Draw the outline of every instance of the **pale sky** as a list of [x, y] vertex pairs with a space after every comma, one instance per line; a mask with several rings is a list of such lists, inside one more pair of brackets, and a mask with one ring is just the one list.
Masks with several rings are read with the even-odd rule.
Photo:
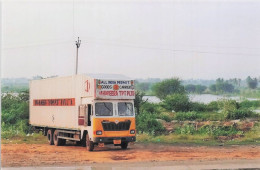
[[79, 36], [82, 41], [79, 51], [79, 73], [97, 73], [122, 74], [134, 78], [160, 78], [179, 77], [183, 79], [215, 79], [219, 77], [228, 78], [245, 78], [249, 75], [253, 77], [260, 77], [260, 1], [182, 1], [155, 1], [141, 0], [137, 1], [87, 0], [54, 0], [33, 0], [29, 1], [21, 0], [4, 0], [2, 4], [2, 54], [1, 71], [2, 77], [31, 77], [39, 74], [44, 77], [54, 75], [71, 75], [75, 73], [75, 61], [76, 49], [75, 42]]

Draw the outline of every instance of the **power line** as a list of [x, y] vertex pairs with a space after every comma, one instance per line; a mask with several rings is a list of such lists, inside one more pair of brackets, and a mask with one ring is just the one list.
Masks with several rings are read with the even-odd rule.
[[[155, 47], [141, 46], [130, 44], [119, 43], [113, 42], [108, 42], [88, 41], [88, 43], [100, 44], [101, 45], [124, 47], [140, 49], [160, 50], [162, 51], [181, 52], [193, 53], [210, 54], [214, 54], [221, 55], [221, 54], [226, 55], [230, 55], [249, 56], [260, 56], [260, 54], [241, 53], [233, 52], [229, 53], [225, 52], [207, 51], [199, 50], [187, 50], [179, 49], [163, 48]], [[71, 41], [53, 41], [53, 42], [35, 43], [27, 44], [22, 46], [6, 47], [2, 48], [5, 50], [6, 49], [11, 49], [28, 48], [32, 46], [48, 46], [53, 45], [68, 44], [73, 42]], [[86, 41], [81, 42], [84, 43], [86, 43]]]
[[231, 55], [239, 55], [256, 56], [260, 56], [260, 54], [241, 53], [230, 53], [220, 52], [208, 51], [192, 50], [173, 49], [167, 48], [150, 47], [142, 46], [131, 45], [121, 44], [106, 43], [92, 42], [94, 43], [104, 45], [114, 46], [118, 46], [134, 48], [143, 49], [160, 50], [164, 51], [181, 52], [197, 53], [212, 54], [216, 54], [220, 55], [218, 54]]
[[56, 42], [58, 41], [54, 42], [56, 41], [52, 42], [48, 42], [36, 43], [29, 43], [24, 45], [20, 45], [6, 46], [8, 47], [3, 46], [3, 48], [4, 50], [13, 49], [28, 48], [34, 46], [45, 46], [56, 45], [65, 44], [74, 43], [71, 41], [62, 41]]

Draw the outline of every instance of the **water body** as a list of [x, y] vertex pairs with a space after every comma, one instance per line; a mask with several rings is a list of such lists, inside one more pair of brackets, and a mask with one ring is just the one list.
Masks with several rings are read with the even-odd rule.
[[[219, 95], [205, 94], [190, 94], [189, 96], [190, 100], [194, 102], [198, 102], [207, 104], [213, 101], [216, 101], [222, 99], [231, 99], [235, 100], [239, 102], [245, 100], [245, 99], [250, 100], [258, 100], [260, 99], [250, 98], [246, 98], [237, 96], [229, 97]], [[155, 96], [145, 96], [144, 95], [143, 100], [153, 103], [159, 103], [161, 100]]]

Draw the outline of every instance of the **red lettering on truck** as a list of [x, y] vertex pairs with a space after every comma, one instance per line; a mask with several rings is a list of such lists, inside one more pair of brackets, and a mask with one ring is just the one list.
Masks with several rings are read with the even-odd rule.
[[75, 98], [65, 98], [61, 99], [34, 99], [33, 102], [33, 106], [75, 106]]

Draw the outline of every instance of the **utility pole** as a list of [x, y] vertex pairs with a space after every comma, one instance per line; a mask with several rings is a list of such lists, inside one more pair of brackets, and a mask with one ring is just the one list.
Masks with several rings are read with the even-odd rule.
[[80, 41], [78, 36], [78, 41], [76, 41], [76, 45], [77, 49], [76, 54], [76, 68], [75, 73], [77, 76], [78, 68], [78, 50], [80, 46], [81, 42], [81, 39]]

